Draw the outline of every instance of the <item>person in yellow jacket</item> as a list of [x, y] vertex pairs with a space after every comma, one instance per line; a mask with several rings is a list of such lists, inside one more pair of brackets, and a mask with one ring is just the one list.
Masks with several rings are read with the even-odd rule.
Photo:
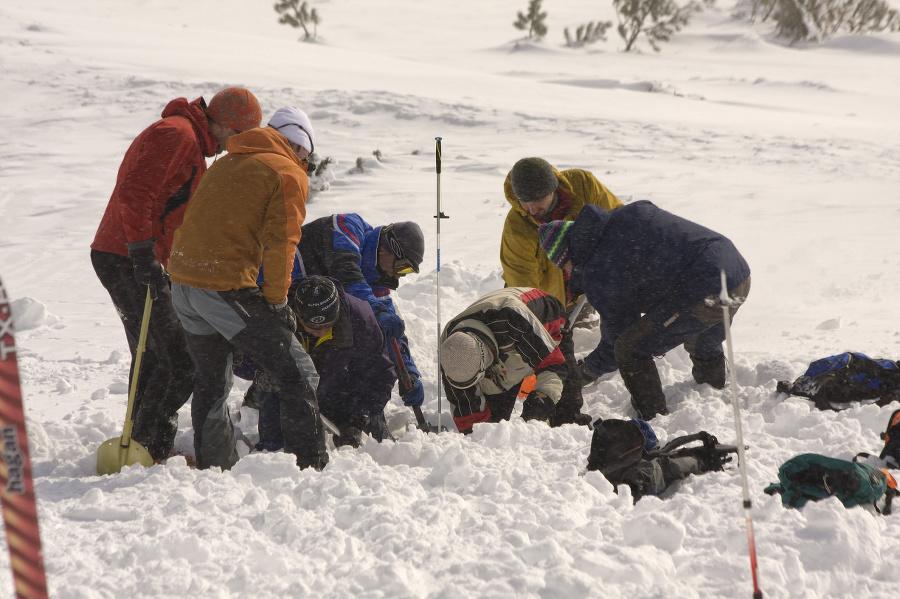
[[[278, 109], [266, 127], [251, 129], [227, 140], [228, 156], [217, 161], [203, 176], [185, 214], [183, 223], [175, 234], [168, 268], [172, 284], [173, 304], [184, 329], [195, 371], [192, 406], [195, 457], [198, 467], [231, 468], [238, 459], [233, 426], [226, 403], [231, 389], [233, 350], [244, 353], [269, 374], [280, 385], [281, 420], [286, 452], [295, 454], [298, 466], [323, 468], [328, 458], [315, 390], [319, 379], [311, 359], [294, 335], [296, 321], [287, 300], [296, 247], [300, 239], [309, 187], [308, 174], [314, 168], [307, 159], [313, 150], [314, 131], [306, 114], [296, 106]], [[262, 285], [256, 284], [262, 262], [265, 266]]]
[[531, 287], [539, 289], [557, 298], [570, 312], [576, 299], [569, 290], [567, 275], [548, 260], [540, 245], [539, 226], [552, 220], [574, 220], [585, 205], [596, 205], [608, 211], [624, 204], [589, 171], [578, 169], [559, 171], [542, 158], [529, 157], [518, 160], [507, 176], [504, 185], [505, 196], [511, 206], [505, 221], [501, 241], [500, 256], [504, 281], [508, 287]]

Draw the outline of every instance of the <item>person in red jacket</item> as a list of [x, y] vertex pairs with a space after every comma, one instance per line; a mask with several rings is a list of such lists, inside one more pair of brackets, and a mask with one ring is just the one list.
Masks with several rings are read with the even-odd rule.
[[177, 428], [177, 412], [191, 395], [193, 367], [182, 328], [172, 305], [166, 269], [175, 230], [180, 226], [188, 203], [206, 167], [206, 159], [223, 151], [228, 137], [259, 126], [263, 117], [260, 106], [252, 92], [242, 88], [231, 87], [218, 92], [207, 105], [202, 97], [190, 102], [184, 98], [173, 99], [163, 110], [161, 118], [146, 129], [132, 142], [119, 168], [116, 184], [91, 247], [91, 260], [96, 274], [108, 292], [123, 323], [134, 361], [146, 296], [149, 290], [153, 303], [142, 370], [135, 396], [133, 438], [146, 447], [155, 459], [166, 458], [172, 449]]

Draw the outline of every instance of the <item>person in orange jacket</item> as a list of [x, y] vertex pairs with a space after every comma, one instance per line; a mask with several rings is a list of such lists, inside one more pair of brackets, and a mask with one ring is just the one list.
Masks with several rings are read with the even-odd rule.
[[[308, 159], [314, 148], [314, 133], [308, 116], [296, 106], [277, 110], [266, 127], [253, 129], [227, 140], [228, 156], [217, 161], [203, 177], [174, 239], [169, 267], [173, 304], [184, 329], [187, 345], [196, 370], [191, 409], [197, 467], [231, 468], [238, 459], [235, 434], [227, 404], [232, 382], [232, 367], [236, 350], [252, 360], [278, 384], [281, 422], [285, 453], [294, 453], [298, 467], [324, 468], [328, 458], [316, 394], [320, 378], [309, 355], [295, 335], [296, 321], [288, 301], [296, 250], [305, 216], [309, 185], [308, 175], [314, 167]], [[258, 282], [261, 264], [265, 264], [261, 286]]]
[[260, 106], [252, 92], [242, 88], [231, 87], [218, 92], [207, 105], [202, 97], [190, 102], [184, 98], [173, 99], [163, 110], [162, 117], [137, 136], [127, 151], [119, 169], [116, 183], [91, 247], [91, 261], [99, 280], [107, 290], [122, 321], [134, 362], [146, 296], [149, 290], [153, 303], [141, 375], [135, 397], [133, 438], [146, 447], [155, 460], [167, 457], [172, 449], [177, 428], [177, 411], [190, 398], [193, 368], [186, 346], [182, 329], [173, 308], [165, 269], [167, 265], [174, 233], [181, 224], [187, 205], [206, 168], [206, 159], [223, 151], [228, 137], [259, 126], [263, 117]]

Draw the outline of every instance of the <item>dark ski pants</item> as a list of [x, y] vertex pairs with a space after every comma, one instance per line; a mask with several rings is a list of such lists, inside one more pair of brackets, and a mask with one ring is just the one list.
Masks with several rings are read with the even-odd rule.
[[[265, 449], [271, 451], [281, 449], [284, 443], [280, 419], [280, 392], [260, 391], [259, 419], [260, 449]], [[349, 424], [357, 399], [350, 394], [336, 394], [327, 396], [318, 396], [320, 413], [327, 418], [339, 428], [343, 428]], [[368, 422], [363, 431], [379, 442], [391, 438], [384, 411], [369, 417]]]
[[[615, 341], [614, 350], [620, 369], [631, 362], [663, 355], [682, 343], [693, 358], [704, 360], [723, 355], [722, 343], [725, 339], [723, 312], [718, 304], [710, 306], [704, 300], [691, 305], [665, 304], [638, 319], [626, 328]], [[731, 297], [746, 297], [750, 289], [750, 276], [746, 280], [729, 290]], [[740, 306], [729, 308], [730, 317], [733, 318]]]
[[573, 422], [576, 417], [580, 415], [583, 404], [581, 377], [575, 356], [573, 333], [571, 329], [564, 329], [559, 347], [565, 359], [566, 374], [563, 382], [564, 384], [560, 399], [556, 406], [556, 419], [550, 422], [554, 425]]
[[[626, 328], [615, 341], [614, 347], [615, 355], [623, 381], [632, 396], [632, 405], [641, 419], [648, 420], [659, 414], [668, 413], [660, 379], [653, 357], [663, 355], [682, 343], [695, 364], [723, 355], [722, 343], [725, 339], [724, 318], [722, 309], [717, 303], [709, 304], [703, 300], [692, 305], [664, 304], [641, 317]], [[746, 280], [728, 291], [732, 297], [746, 297], [750, 288], [750, 276]], [[737, 312], [739, 305], [729, 308], [730, 319]]]
[[314, 389], [318, 386], [318, 376], [311, 360], [293, 334], [271, 309], [258, 288], [216, 292], [172, 283], [172, 291], [175, 308], [187, 334], [188, 347], [195, 364], [194, 393], [192, 404], [192, 422], [194, 430], [194, 445], [198, 468], [217, 466], [228, 469], [237, 461], [234, 431], [226, 403], [232, 384], [233, 352], [235, 348], [252, 359], [278, 382], [281, 420], [286, 452], [294, 454], [300, 467], [324, 466], [328, 459], [325, 447], [325, 439]]
[[622, 482], [630, 486], [634, 503], [645, 495], [660, 495], [675, 483], [684, 479], [689, 475], [702, 473], [706, 471], [695, 457], [685, 456], [683, 457], [660, 457], [642, 461], [621, 474]]
[[[172, 449], [177, 428], [177, 412], [189, 399], [192, 389], [193, 363], [187, 348], [184, 332], [174, 309], [169, 288], [162, 288], [152, 306], [145, 351], [135, 397], [133, 438], [144, 446], [156, 460], [167, 457]], [[91, 261], [98, 278], [107, 290], [124, 326], [134, 366], [147, 290], [135, 281], [132, 261], [127, 256], [91, 250]]]

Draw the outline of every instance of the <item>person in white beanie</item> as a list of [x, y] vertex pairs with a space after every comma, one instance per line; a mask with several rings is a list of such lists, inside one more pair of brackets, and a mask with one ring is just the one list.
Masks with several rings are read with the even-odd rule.
[[[195, 457], [199, 468], [230, 468], [238, 460], [232, 423], [225, 402], [231, 387], [232, 352], [237, 349], [265, 370], [280, 385], [280, 413], [286, 452], [295, 454], [298, 466], [323, 468], [328, 459], [316, 395], [319, 377], [310, 358], [294, 335], [296, 323], [287, 299], [296, 249], [301, 233], [309, 187], [309, 156], [314, 147], [314, 131], [306, 114], [297, 107], [278, 109], [266, 127], [252, 129], [228, 139], [228, 155], [215, 163], [203, 177], [175, 237], [169, 263], [173, 303], [184, 328], [195, 371], [192, 406]], [[265, 267], [261, 286], [256, 282], [263, 262]]]

